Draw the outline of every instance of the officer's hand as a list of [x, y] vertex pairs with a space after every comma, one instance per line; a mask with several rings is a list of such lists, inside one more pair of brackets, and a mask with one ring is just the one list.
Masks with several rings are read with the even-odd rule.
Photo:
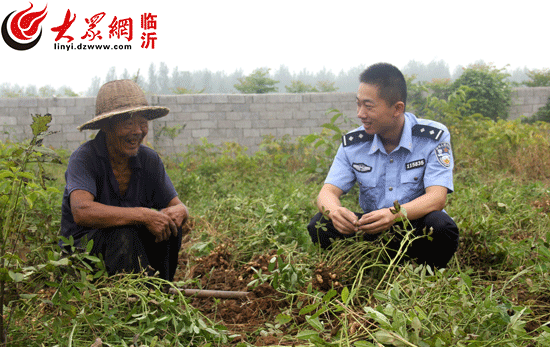
[[144, 209], [145, 216], [145, 225], [150, 232], [155, 236], [155, 242], [159, 242], [164, 241], [169, 239], [170, 235], [177, 235], [177, 229], [176, 225], [170, 216], [161, 212], [158, 212], [151, 209]]
[[371, 213], [364, 214], [358, 222], [359, 231], [364, 232], [368, 234], [376, 234], [384, 231], [389, 229], [395, 222], [395, 215], [387, 208], [369, 212]]
[[352, 234], [358, 231], [358, 229], [356, 225], [358, 221], [356, 214], [347, 209], [343, 207], [339, 207], [335, 209], [330, 211], [329, 216], [335, 228], [340, 232], [344, 234]]

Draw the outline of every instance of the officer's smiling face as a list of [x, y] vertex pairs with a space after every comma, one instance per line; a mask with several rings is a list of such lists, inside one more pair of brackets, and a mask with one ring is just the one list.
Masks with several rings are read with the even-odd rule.
[[357, 116], [361, 121], [366, 132], [372, 135], [377, 134], [382, 137], [385, 138], [392, 135], [398, 125], [398, 118], [399, 112], [395, 105], [389, 106], [386, 101], [379, 97], [378, 87], [372, 84], [360, 83], [357, 94]]

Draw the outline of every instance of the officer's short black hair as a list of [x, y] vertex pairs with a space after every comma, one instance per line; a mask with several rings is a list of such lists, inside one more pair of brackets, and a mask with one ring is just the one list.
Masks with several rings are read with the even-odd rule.
[[405, 77], [398, 68], [388, 63], [378, 63], [368, 67], [368, 68], [361, 73], [359, 79], [360, 83], [371, 84], [378, 87], [379, 95], [381, 99], [385, 100], [388, 106], [394, 105], [396, 102], [401, 101], [406, 105], [407, 93], [407, 87]]

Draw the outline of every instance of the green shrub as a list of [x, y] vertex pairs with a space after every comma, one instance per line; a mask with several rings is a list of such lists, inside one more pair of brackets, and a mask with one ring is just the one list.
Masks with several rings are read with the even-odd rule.
[[285, 86], [286, 91], [289, 93], [307, 93], [318, 92], [318, 90], [313, 86], [302, 81], [298, 80], [291, 80], [291, 84], [289, 86]]
[[529, 87], [535, 87], [550, 86], [550, 69], [537, 69], [533, 70], [528, 70], [527, 75], [530, 79], [530, 81], [523, 82], [525, 83], [523, 84]]
[[452, 85], [452, 91], [456, 91], [462, 86], [468, 86], [469, 88], [466, 94], [466, 99], [472, 99], [474, 100], [469, 111], [470, 115], [478, 113], [493, 120], [500, 119], [507, 119], [509, 115], [509, 108], [511, 104], [511, 87], [507, 79], [509, 75], [504, 72], [504, 69], [498, 69], [491, 65], [470, 65]]
[[542, 107], [538, 109], [538, 110], [535, 114], [528, 118], [522, 120], [526, 123], [533, 123], [538, 121], [549, 122], [550, 124], [550, 97], [549, 97], [546, 104]]
[[269, 77], [269, 73], [270, 69], [264, 69], [260, 68], [255, 70], [249, 75], [243, 78], [238, 79], [239, 83], [233, 86], [242, 93], [247, 94], [254, 94], [252, 93], [260, 94], [272, 92], [277, 92], [278, 88], [274, 85], [280, 82], [275, 80]]

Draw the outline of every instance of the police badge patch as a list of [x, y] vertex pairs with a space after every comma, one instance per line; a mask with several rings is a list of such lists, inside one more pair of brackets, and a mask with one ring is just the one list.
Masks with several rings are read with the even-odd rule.
[[452, 159], [451, 154], [451, 146], [450, 144], [446, 142], [442, 142], [436, 147], [435, 152], [438, 161], [442, 166], [446, 167], [450, 167]]
[[352, 166], [356, 171], [363, 173], [371, 172], [373, 168], [363, 163], [353, 163]]

